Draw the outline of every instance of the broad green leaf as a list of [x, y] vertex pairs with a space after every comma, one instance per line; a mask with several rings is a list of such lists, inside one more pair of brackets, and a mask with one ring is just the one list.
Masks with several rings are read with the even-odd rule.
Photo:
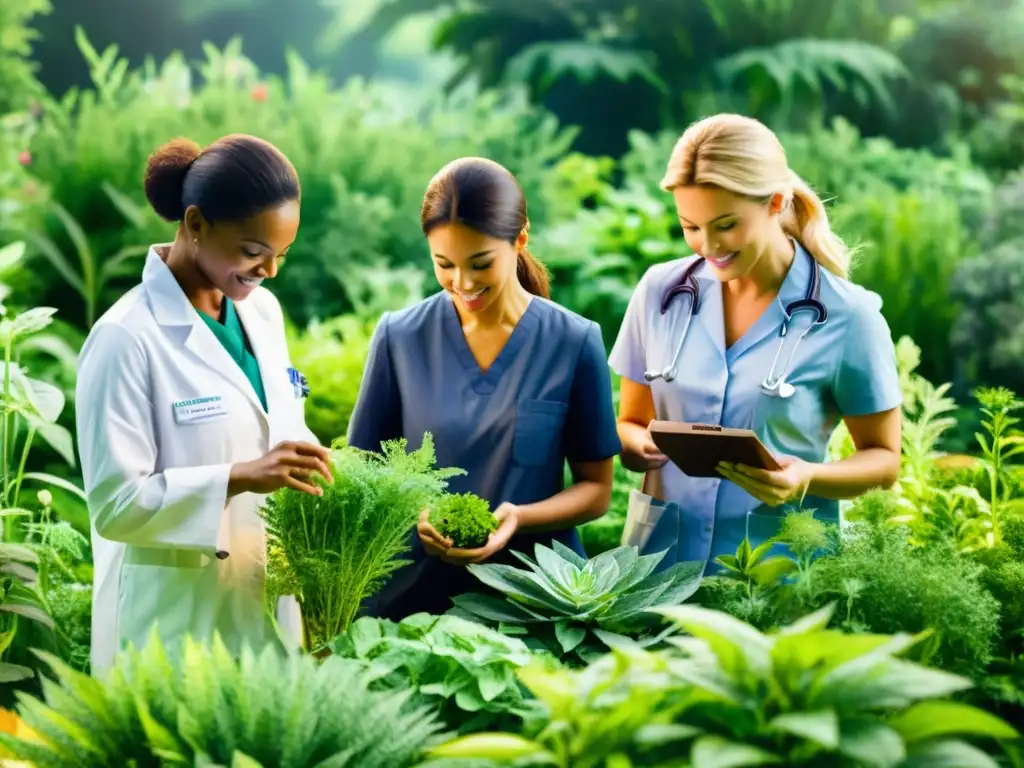
[[571, 592], [571, 574], [577, 569], [558, 555], [551, 549], [538, 545], [535, 549], [536, 562], [546, 577], [563, 588], [567, 592]]
[[908, 745], [925, 740], [954, 735], [1000, 739], [1016, 739], [1020, 734], [1005, 721], [993, 714], [969, 705], [951, 701], [922, 701], [889, 719], [889, 725], [899, 733]]
[[577, 626], [572, 626], [563, 620], [555, 623], [554, 628], [556, 638], [565, 654], [571, 653], [574, 650], [582, 643], [586, 636], [587, 630]]
[[745, 766], [753, 766], [774, 765], [783, 763], [779, 757], [755, 746], [729, 741], [721, 737], [708, 735], [699, 737], [694, 744], [691, 754], [692, 768], [741, 768]]
[[667, 723], [663, 724], [652, 724], [643, 726], [635, 733], [634, 742], [639, 746], [651, 748], [660, 747], [692, 739], [701, 734], [702, 730], [696, 727], [680, 723]]
[[510, 566], [497, 564], [471, 565], [467, 567], [470, 573], [486, 585], [531, 608], [571, 616], [577, 614], [577, 606], [557, 593], [543, 577]]
[[86, 494], [82, 489], [65, 479], [48, 473], [36, 472], [28, 472], [24, 474], [23, 479], [39, 482], [70, 492], [82, 500], [87, 501]]
[[901, 763], [900, 768], [998, 768], [999, 764], [994, 759], [984, 752], [964, 742], [956, 740], [920, 744], [911, 750], [905, 762]]
[[786, 576], [798, 569], [798, 564], [791, 559], [783, 556], [778, 556], [766, 560], [753, 567], [749, 570], [750, 577], [757, 585], [766, 586], [776, 583]]
[[434, 757], [460, 759], [468, 759], [472, 758], [510, 761], [526, 758], [542, 760], [551, 765], [559, 764], [554, 756], [537, 743], [516, 735], [504, 733], [479, 733], [460, 738], [430, 749], [429, 754]]
[[553, 540], [552, 545], [555, 552], [561, 557], [579, 569], [584, 568], [587, 561], [577, 553], [557, 540]]
[[70, 431], [60, 424], [39, 420], [31, 416], [28, 420], [37, 431], [38, 435], [73, 469], [76, 465], [76, 459], [74, 447], [74, 439]]
[[540, 620], [540, 617], [532, 612], [527, 612], [522, 606], [488, 595], [473, 593], [467, 593], [453, 598], [453, 605], [471, 614], [490, 621], [505, 622], [518, 624]]
[[236, 750], [232, 756], [231, 768], [264, 768], [261, 763], [238, 750]]
[[974, 684], [967, 678], [897, 659], [890, 659], [878, 662], [873, 666], [849, 671], [845, 668], [860, 663], [860, 659], [829, 672], [818, 681], [820, 687], [814, 693], [815, 706], [830, 707], [843, 711], [871, 708], [893, 708], [904, 707], [917, 700], [941, 697], [972, 688]]
[[53, 620], [40, 606], [20, 603], [3, 602], [0, 606], [0, 611], [3, 611], [23, 616], [27, 618], [42, 624], [52, 629], [56, 627]]
[[[11, 683], [32, 678], [35, 674], [32, 669], [24, 666], [5, 662], [0, 662], [0, 683]], [[9, 635], [14, 633], [4, 633]]]
[[16, 337], [27, 336], [40, 331], [52, 323], [52, 319], [58, 309], [49, 307], [35, 307], [19, 314], [13, 319], [13, 332]]
[[836, 749], [839, 742], [839, 720], [835, 712], [831, 710], [822, 710], [813, 712], [796, 712], [780, 715], [776, 717], [768, 723], [768, 727], [781, 731], [812, 741], [830, 750]]
[[28, 546], [22, 544], [10, 543], [0, 543], [0, 560], [13, 560], [25, 563], [37, 564], [40, 562], [38, 554], [35, 550]]
[[662, 614], [691, 634], [706, 640], [723, 665], [730, 670], [734, 669], [741, 658], [758, 675], [765, 674], [769, 668], [772, 641], [752, 626], [722, 612], [691, 605], [678, 605], [655, 608], [654, 612]]
[[906, 756], [905, 746], [899, 734], [887, 725], [869, 717], [844, 718], [840, 724], [839, 752], [861, 764], [881, 768], [894, 768], [901, 765]]
[[564, 668], [548, 670], [541, 663], [517, 669], [517, 676], [528, 689], [539, 699], [556, 711], [560, 710], [576, 701], [578, 694], [575, 678], [569, 670]]
[[25, 254], [25, 243], [21, 241], [17, 241], [0, 248], [0, 275], [4, 275], [20, 264]]

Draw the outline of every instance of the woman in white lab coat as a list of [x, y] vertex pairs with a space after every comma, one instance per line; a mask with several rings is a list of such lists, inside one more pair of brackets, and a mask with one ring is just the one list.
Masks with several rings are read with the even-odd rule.
[[[327, 449], [321, 447], [304, 423], [305, 380], [290, 365], [280, 304], [260, 283], [276, 276], [299, 227], [300, 184], [293, 166], [276, 148], [254, 137], [232, 134], [203, 149], [188, 140], [173, 140], [150, 156], [145, 177], [145, 193], [157, 214], [179, 225], [173, 242], [150, 248], [141, 281], [104, 314], [93, 327], [82, 349], [76, 399], [78, 441], [91, 521], [94, 558], [92, 665], [94, 674], [105, 671], [125, 644], [144, 645], [154, 626], [172, 655], [185, 635], [208, 642], [216, 631], [235, 653], [245, 644], [256, 649], [276, 638], [273, 618], [264, 610], [265, 539], [258, 510], [265, 494], [283, 487], [316, 494], [313, 472], [330, 479]], [[298, 631], [297, 605], [290, 599], [278, 607], [278, 618], [291, 634]]]

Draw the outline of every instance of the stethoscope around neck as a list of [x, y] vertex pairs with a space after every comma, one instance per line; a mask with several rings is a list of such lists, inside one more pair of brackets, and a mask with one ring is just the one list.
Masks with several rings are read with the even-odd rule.
[[[761, 388], [765, 393], [785, 398], [791, 397], [795, 391], [794, 386], [786, 381], [793, 359], [801, 341], [827, 321], [828, 314], [826, 306], [820, 301], [820, 265], [808, 254], [812, 264], [811, 274], [804, 298], [787, 304], [784, 309], [785, 317], [780, 327], [778, 346], [769, 373], [761, 382]], [[659, 379], [668, 382], [674, 381], [678, 373], [678, 365], [689, 327], [694, 316], [699, 312], [700, 304], [699, 284], [693, 274], [704, 264], [704, 258], [700, 257], [685, 270], [680, 280], [669, 288], [663, 296], [661, 304], [661, 315], [665, 314], [676, 295], [690, 295], [690, 305], [671, 364], [661, 371], [646, 371], [644, 377], [649, 382]], [[815, 318], [798, 338], [789, 355], [782, 373], [776, 377], [775, 371], [793, 316], [802, 311], [814, 313]]]

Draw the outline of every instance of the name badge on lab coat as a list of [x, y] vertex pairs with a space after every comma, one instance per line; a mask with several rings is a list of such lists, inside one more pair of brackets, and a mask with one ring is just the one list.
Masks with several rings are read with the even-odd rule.
[[177, 424], [184, 425], [204, 422], [227, 415], [227, 408], [221, 396], [211, 396], [180, 401], [173, 404], [174, 417]]

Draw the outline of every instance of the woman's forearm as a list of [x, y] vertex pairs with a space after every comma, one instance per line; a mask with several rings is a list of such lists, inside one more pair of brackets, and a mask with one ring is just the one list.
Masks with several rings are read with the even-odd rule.
[[611, 495], [611, 488], [608, 484], [591, 480], [580, 480], [556, 495], [540, 502], [517, 506], [518, 528], [522, 531], [536, 532], [548, 530], [557, 530], [583, 524], [600, 517], [607, 511]]
[[851, 499], [878, 488], [889, 488], [898, 480], [900, 468], [900, 454], [886, 448], [875, 447], [858, 450], [852, 455], [839, 461], [811, 465], [811, 478], [806, 494], [831, 499]]

